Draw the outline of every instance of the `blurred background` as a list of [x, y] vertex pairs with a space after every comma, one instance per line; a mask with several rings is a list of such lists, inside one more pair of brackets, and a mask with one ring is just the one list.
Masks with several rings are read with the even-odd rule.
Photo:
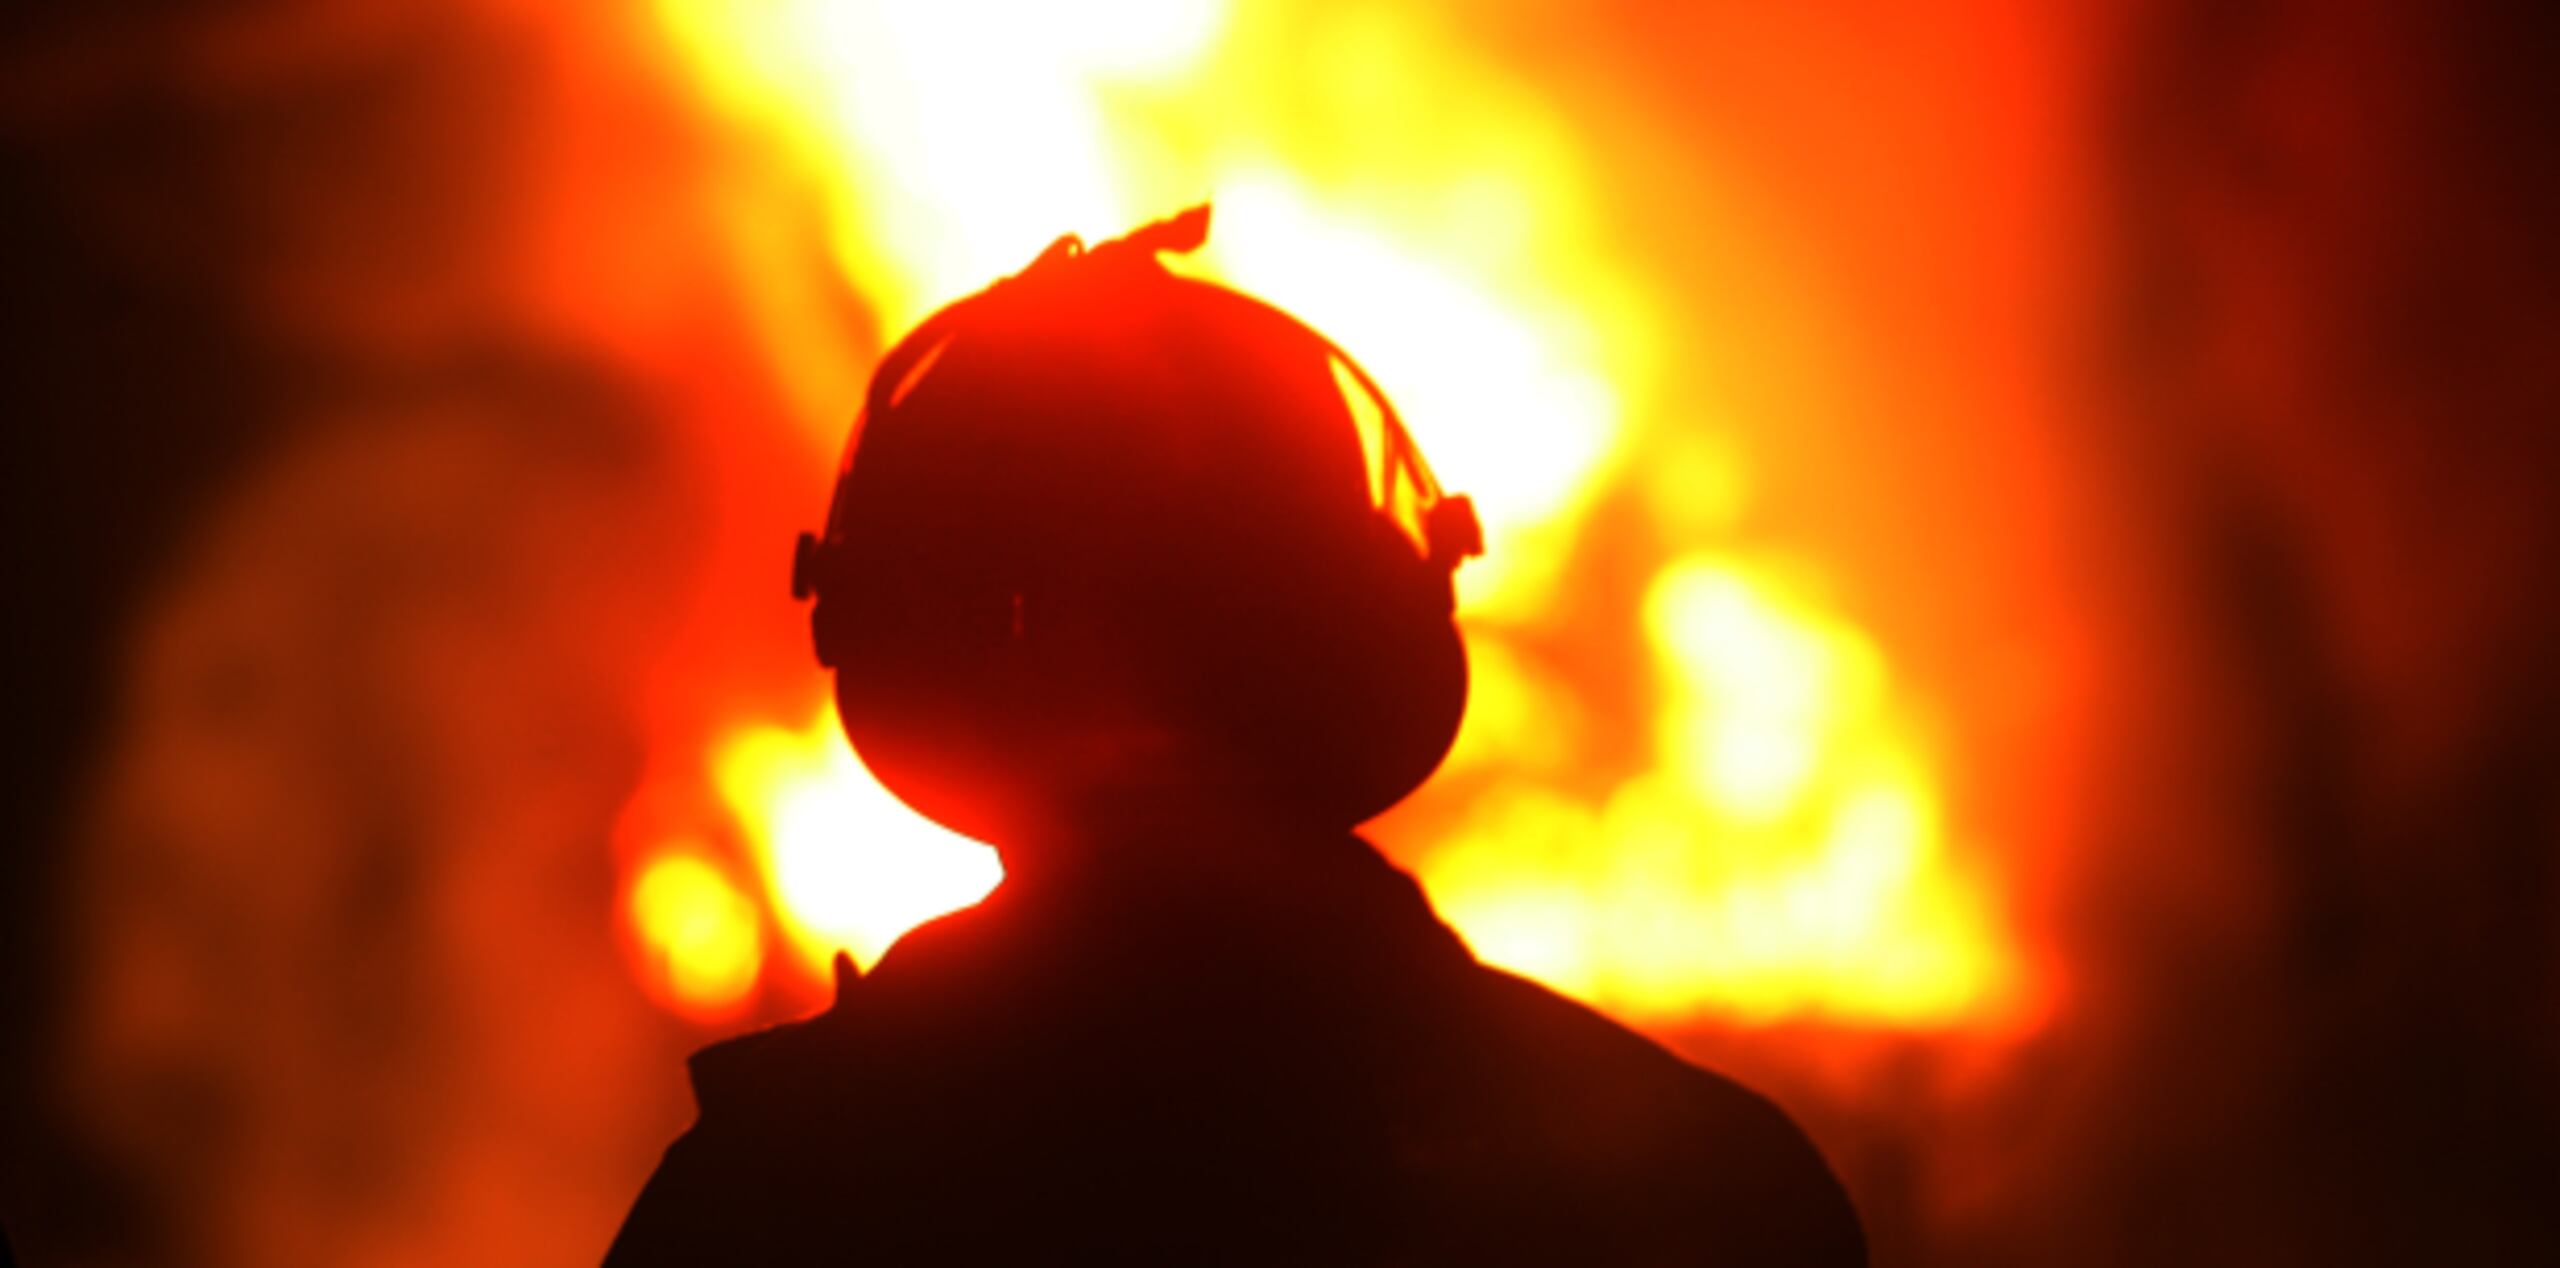
[[588, 1263], [690, 1110], [681, 1058], [717, 1037], [815, 1010], [835, 947], [868, 962], [902, 929], [995, 883], [991, 858], [906, 816], [844, 752], [785, 577], [792, 533], [814, 525], [873, 358], [929, 310], [1022, 265], [1060, 232], [1099, 238], [1205, 199], [1218, 210], [1198, 271], [1268, 296], [1341, 339], [1394, 395], [1446, 483], [1477, 496], [1492, 552], [1461, 579], [1476, 697], [1449, 767], [1371, 830], [1475, 947], [1770, 1093], [1808, 1126], [1860, 1203], [1881, 1265], [2560, 1262], [2560, 452], [2550, 18], [2532, 4], [1960, 0], [1815, 6], [1121, 0], [1085, 5], [789, 0], [586, 6], [515, 0], [88, 1], [0, 15], [0, 196], [13, 738], [0, 888], [0, 1218], [31, 1265]]

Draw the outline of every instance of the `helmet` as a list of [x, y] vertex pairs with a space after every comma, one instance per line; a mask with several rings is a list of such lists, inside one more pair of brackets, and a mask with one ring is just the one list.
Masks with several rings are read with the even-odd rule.
[[834, 670], [841, 719], [864, 764], [910, 807], [955, 830], [1008, 848], [1201, 810], [1339, 831], [1374, 815], [1416, 787], [1445, 756], [1464, 706], [1467, 667], [1452, 615], [1452, 573], [1482, 542], [1467, 499], [1442, 494], [1383, 393], [1339, 347], [1280, 310], [1235, 291], [1168, 272], [1157, 253], [1196, 247], [1208, 229], [1205, 205], [1089, 250], [1065, 237], [1023, 271], [936, 313], [890, 351], [875, 372], [821, 533], [800, 538], [794, 595], [811, 598], [818, 659]]

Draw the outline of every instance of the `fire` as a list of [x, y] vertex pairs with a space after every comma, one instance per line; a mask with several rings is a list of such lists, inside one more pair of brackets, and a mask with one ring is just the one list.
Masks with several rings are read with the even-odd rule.
[[1746, 1022], [1805, 1013], [1900, 1025], [1952, 1024], [2012, 991], [1984, 889], [1941, 856], [1943, 827], [1919, 753], [1888, 710], [1881, 655], [1855, 630], [1787, 596], [1779, 584], [1734, 561], [1690, 556], [1657, 575], [1645, 612], [1667, 699], [1658, 720], [1657, 766], [1626, 781], [1596, 807], [1530, 787], [1487, 798], [1464, 829], [1430, 858], [1423, 877], [1437, 902], [1483, 956], [1627, 1013], [1666, 1017], [1715, 1006]]
[[910, 813], [856, 763], [830, 705], [801, 728], [748, 726], [720, 744], [712, 765], [717, 789], [745, 827], [779, 922], [810, 972], [818, 971], [842, 948], [866, 966], [911, 925], [982, 899], [1002, 875], [991, 850]]
[[761, 921], [757, 908], [693, 842], [677, 842], [639, 868], [628, 887], [627, 918], [638, 939], [653, 955], [646, 978], [667, 1005], [689, 1015], [714, 1019], [734, 1013], [752, 991], [762, 968]]
[[[1195, 0], [1131, 0], [1099, 5], [662, 0], [657, 11], [686, 76], [823, 194], [836, 260], [891, 333], [1027, 261], [1061, 230], [1101, 237], [1208, 197], [1218, 221], [1200, 270], [1285, 306], [1354, 349], [1398, 402], [1445, 483], [1474, 495], [1488, 530], [1488, 557], [1461, 573], [1461, 607], [1478, 667], [1471, 713], [1426, 840], [1386, 839], [1482, 956], [1627, 1013], [1669, 1017], [1711, 1010], [1745, 1021], [1816, 1015], [1864, 1025], [1942, 1026], [1990, 1021], [2018, 997], [2020, 970], [2002, 927], [1996, 879], [1963, 868], [1923, 744], [1882, 647], [1827, 608], [1805, 574], [1729, 554], [1706, 537], [1750, 497], [1739, 461], [1694, 439], [1666, 445], [1654, 389], [1670, 331], [1594, 215], [1573, 138], [1525, 91], [1425, 15]], [[838, 734], [813, 667], [808, 710], [788, 719], [737, 718], [696, 763], [758, 878], [791, 975], [813, 981], [838, 947], [868, 962], [910, 925], [981, 897], [1000, 875], [989, 852], [913, 817], [862, 771]], [[643, 851], [630, 883], [636, 933], [694, 1016], [777, 970], [742, 952], [758, 923], [720, 873], [675, 846]], [[1649, 757], [1633, 770], [1591, 771], [1574, 743], [1589, 684], [1530, 644], [1611, 638], [1613, 620], [1644, 648], [1655, 689]], [[1655, 488], [1674, 475], [1640, 613], [1579, 615], [1567, 562], [1596, 500], [1618, 484]], [[805, 419], [812, 469], [830, 464], [853, 402], [838, 399]], [[777, 372], [816, 379], [835, 352], [781, 345]]]

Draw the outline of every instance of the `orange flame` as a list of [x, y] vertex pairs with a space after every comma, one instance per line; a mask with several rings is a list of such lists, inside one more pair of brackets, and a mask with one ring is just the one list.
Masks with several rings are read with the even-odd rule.
[[[1290, 309], [1355, 350], [1396, 398], [1445, 483], [1473, 495], [1486, 522], [1488, 557], [1462, 574], [1461, 606], [1478, 666], [1471, 714], [1436, 806], [1436, 840], [1387, 840], [1482, 956], [1623, 1012], [1664, 1017], [1713, 1010], [1749, 1022], [1805, 1014], [1894, 1027], [1983, 1024], [2014, 1011], [2022, 980], [1992, 879], [1957, 866], [1930, 767], [1882, 648], [1821, 605], [1799, 575], [1702, 546], [1750, 495], [1737, 461], [1696, 444], [1647, 448], [1664, 322], [1576, 192], [1587, 188], [1573, 138], [1521, 85], [1477, 62], [1432, 18], [1371, 7], [1316, 12], [1211, 0], [1129, 0], [1097, 5], [662, 0], [657, 12], [701, 90], [825, 190], [836, 259], [890, 331], [1022, 264], [1063, 229], [1100, 237], [1212, 195], [1219, 223], [1200, 268]], [[856, 765], [822, 704], [782, 725], [742, 718], [701, 763], [743, 836], [804, 980], [840, 946], [869, 961], [911, 924], [980, 897], [999, 876], [990, 854], [907, 813]], [[1615, 480], [1669, 479], [1678, 495], [1655, 507], [1660, 537], [1682, 553], [1655, 559], [1640, 621], [1660, 690], [1649, 765], [1602, 779], [1578, 765], [1574, 736], [1584, 688], [1525, 649], [1527, 636], [1566, 631], [1567, 560], [1590, 505]], [[689, 1013], [742, 987], [726, 899], [669, 862], [646, 864], [630, 880], [638, 940], [668, 964]], [[810, 463], [827, 464], [847, 422], [841, 400], [807, 416]], [[778, 346], [780, 372], [821, 381], [836, 351]]]

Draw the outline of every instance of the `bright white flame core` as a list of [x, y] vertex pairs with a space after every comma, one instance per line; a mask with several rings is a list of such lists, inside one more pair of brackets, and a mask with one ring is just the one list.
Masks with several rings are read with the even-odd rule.
[[913, 924], [981, 900], [1002, 876], [993, 851], [916, 816], [855, 762], [831, 706], [802, 728], [752, 727], [732, 737], [719, 751], [713, 779], [725, 802], [742, 810], [741, 819], [764, 866], [775, 907], [807, 964], [821, 967], [841, 947], [867, 967], [895, 937]]

